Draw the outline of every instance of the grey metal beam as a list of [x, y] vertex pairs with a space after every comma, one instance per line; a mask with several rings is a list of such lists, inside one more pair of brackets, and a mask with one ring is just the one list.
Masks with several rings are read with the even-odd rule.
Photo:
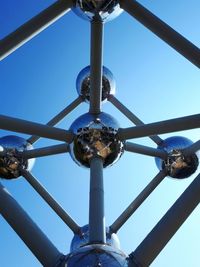
[[0, 60], [4, 59], [7, 56], [13, 52], [36, 35], [49, 26], [58, 19], [64, 15], [69, 11], [73, 4], [73, 0], [58, 0], [58, 1], [37, 15], [27, 22], [21, 26], [16, 30], [4, 38], [5, 39], [0, 40]]
[[69, 131], [67, 131], [63, 129], [56, 128], [25, 120], [15, 118], [2, 115], [0, 115], [0, 129], [28, 134], [32, 134], [47, 138], [63, 141], [70, 143], [73, 139], [73, 133]]
[[104, 208], [104, 195], [103, 174], [103, 164], [102, 159], [98, 157], [95, 157], [91, 159], [90, 166], [90, 190], [89, 211], [89, 242], [92, 243], [105, 243], [106, 239], [105, 221]]
[[79, 234], [80, 232], [80, 227], [66, 212], [54, 199], [33, 175], [29, 172], [25, 170], [21, 170], [21, 173], [23, 176], [28, 182], [36, 191], [56, 213], [66, 224], [75, 234]]
[[[51, 126], [55, 126], [58, 123], [67, 115], [73, 110], [82, 102], [82, 98], [80, 96], [77, 98], [70, 104], [55, 116], [45, 125]], [[34, 135], [30, 137], [27, 141], [32, 144], [36, 142], [41, 137], [37, 136]]]
[[189, 216], [195, 208], [200, 202], [200, 173], [188, 187], [173, 205], [162, 218], [153, 229], [141, 243], [136, 249], [135, 251], [130, 254], [130, 262], [129, 267], [133, 267], [138, 266], [145, 267], [149, 266], [173, 236]]
[[40, 148], [36, 149], [29, 150], [25, 150], [22, 152], [18, 152], [22, 157], [27, 159], [41, 157], [52, 155], [63, 153], [69, 152], [69, 148], [68, 144], [58, 144], [60, 145], [55, 145], [47, 147]]
[[[120, 111], [131, 121], [136, 125], [138, 126], [140, 125], [144, 125], [144, 122], [142, 121], [134, 114], [125, 106], [115, 97], [111, 95], [109, 98], [109, 101]], [[153, 135], [155, 136], [150, 136], [150, 137], [155, 143], [159, 145], [162, 141], [162, 140], [159, 136]]]
[[1, 183], [0, 186], [0, 213], [17, 234], [23, 241], [43, 266], [56, 267], [62, 255], [57, 249], [45, 235], [31, 219], [25, 211], [21, 207]]
[[188, 156], [192, 154], [192, 153], [196, 153], [199, 149], [200, 151], [200, 140], [198, 140], [198, 141], [194, 143], [190, 146], [182, 150], [183, 154], [185, 155], [183, 156]]
[[110, 227], [110, 229], [112, 233], [116, 233], [124, 224], [133, 214], [137, 209], [147, 198], [160, 183], [166, 176], [166, 171], [162, 170], [164, 171], [160, 171], [154, 178], [142, 191], [131, 203], [124, 211], [115, 221]]
[[184, 37], [152, 13], [136, 1], [134, 0], [120, 0], [120, 6], [132, 16], [146, 27], [164, 41], [191, 62], [199, 68], [200, 68], [200, 49], [189, 41]]
[[166, 133], [179, 131], [192, 129], [200, 127], [200, 114], [196, 114], [196, 115], [187, 116], [164, 121], [157, 122], [139, 126], [127, 128], [120, 128], [118, 132], [118, 135], [121, 140], [143, 137], [158, 134], [162, 134]]
[[124, 149], [127, 151], [141, 154], [150, 156], [157, 157], [161, 158], [165, 160], [167, 157], [167, 152], [163, 150], [159, 149], [157, 149], [150, 147], [129, 142], [126, 142], [124, 145]]
[[90, 113], [97, 114], [101, 112], [101, 108], [102, 88], [102, 53], [103, 31], [103, 22], [97, 18], [98, 19], [94, 18], [91, 22], [91, 40], [90, 61], [90, 109]]

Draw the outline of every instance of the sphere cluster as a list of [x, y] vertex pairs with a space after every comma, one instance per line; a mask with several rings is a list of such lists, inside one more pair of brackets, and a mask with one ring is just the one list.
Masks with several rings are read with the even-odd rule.
[[[80, 71], [77, 77], [76, 84], [76, 88], [79, 95], [83, 98], [85, 102], [89, 103], [90, 99], [90, 81], [91, 83], [90, 76], [90, 66], [88, 66], [86, 67]], [[107, 68], [103, 66], [102, 75], [102, 102], [105, 102], [108, 98], [110, 95], [114, 95], [115, 94], [116, 86], [115, 80], [113, 75], [111, 71]]]
[[111, 165], [119, 159], [123, 152], [123, 144], [118, 138], [117, 133], [119, 126], [117, 122], [113, 117], [108, 114], [101, 112], [100, 114], [96, 115], [88, 113], [84, 114], [74, 121], [70, 128], [76, 136], [73, 141], [70, 145], [70, 154], [72, 158], [77, 164], [81, 166], [90, 167], [90, 161], [93, 157], [97, 156], [102, 158], [104, 167]]
[[0, 146], [5, 150], [5, 154], [4, 155], [0, 157], [0, 177], [6, 179], [13, 179], [17, 178], [21, 175], [20, 172], [20, 168], [27, 169], [25, 170], [30, 170], [32, 167], [34, 163], [34, 159], [28, 159], [28, 160], [21, 157], [20, 152], [22, 152], [26, 150], [29, 150], [33, 148], [31, 144], [27, 142], [24, 138], [16, 136], [10, 135], [11, 136], [7, 136], [0, 138]]
[[160, 158], [156, 158], [156, 163], [159, 170], [166, 169], [168, 173], [169, 176], [173, 178], [182, 179], [186, 178], [192, 175], [197, 169], [199, 162], [198, 157], [196, 153], [194, 153], [186, 157], [182, 151], [189, 146], [193, 144], [194, 143], [190, 140], [184, 137], [179, 136], [175, 136], [165, 139], [157, 148], [165, 150], [168, 154], [168, 156], [166, 160], [161, 160]]

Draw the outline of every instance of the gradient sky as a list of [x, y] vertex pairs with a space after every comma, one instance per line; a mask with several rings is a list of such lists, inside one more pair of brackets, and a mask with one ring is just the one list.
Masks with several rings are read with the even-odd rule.
[[[142, 120], [147, 123], [199, 113], [200, 86], [200, 79], [199, 70], [165, 43], [124, 12], [117, 19], [105, 24], [104, 43], [104, 65], [111, 70], [116, 79], [117, 89], [116, 97]], [[90, 24], [70, 12], [1, 62], [0, 66], [1, 114], [12, 116], [45, 124], [49, 120], [77, 97], [75, 82], [79, 71], [89, 64]], [[38, 179], [75, 220], [81, 225], [87, 224], [88, 218], [89, 170], [78, 167], [67, 154], [36, 159], [32, 172]], [[150, 181], [158, 172], [153, 158], [132, 153], [126, 152], [116, 165], [104, 170], [106, 225], [110, 225]], [[198, 172], [190, 178], [179, 181], [170, 178], [166, 178], [128, 221], [118, 233], [122, 250], [128, 254], [134, 250], [194, 178]], [[73, 234], [24, 179], [20, 179], [2, 182], [58, 248], [62, 252], [67, 254]], [[200, 256], [199, 252], [200, 242], [199, 218], [200, 212], [200, 206], [193, 213], [152, 264], [153, 267], [195, 267], [199, 266]], [[200, 4], [199, 0], [154, 1], [140, 0], [139, 2], [145, 6], [196, 45], [200, 47], [200, 20], [199, 16]], [[56, 1], [48, 0], [43, 1], [37, 0], [0, 0], [0, 38], [4, 37], [32, 17]], [[0, 266], [9, 267], [37, 267], [41, 265], [2, 217], [0, 217], [0, 241], [1, 261]], [[88, 105], [83, 103], [59, 124], [60, 128], [68, 129], [72, 122], [79, 116], [88, 111]], [[116, 110], [109, 102], [103, 105], [104, 111], [113, 115], [120, 123], [121, 127], [132, 126], [132, 123]], [[199, 140], [199, 129], [162, 135], [162, 139], [175, 135], [181, 135], [189, 138], [194, 141]], [[37, 148], [59, 143], [55, 141], [45, 139], [41, 139], [33, 146]], [[137, 143], [156, 147], [148, 137], [132, 140]], [[0, 130], [0, 136], [10, 135], [12, 133]], [[27, 138], [27, 135], [15, 134]]]

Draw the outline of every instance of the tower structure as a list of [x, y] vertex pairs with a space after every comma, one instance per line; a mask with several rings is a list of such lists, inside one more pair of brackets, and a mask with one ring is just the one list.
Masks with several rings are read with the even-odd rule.
[[[0, 120], [1, 129], [32, 135], [27, 139], [23, 139], [19, 136], [5, 136], [0, 139], [1, 151], [1, 163], [0, 174], [3, 179], [16, 179], [22, 175], [67, 225], [74, 233], [70, 253], [66, 255], [59, 252], [38, 227], [31, 220], [12, 197], [6, 191], [2, 185], [0, 195], [1, 200], [0, 211], [2, 215], [18, 234], [41, 263], [45, 266], [69, 266], [73, 267], [96, 266], [149, 266], [155, 258], [193, 210], [199, 202], [200, 198], [198, 193], [200, 185], [199, 175], [153, 229], [136, 250], [127, 256], [119, 248], [116, 233], [134, 212], [160, 183], [167, 176], [177, 179], [183, 179], [188, 177], [196, 171], [198, 166], [198, 157], [197, 152], [200, 148], [199, 141], [193, 142], [183, 137], [173, 137], [169, 139], [162, 139], [159, 134], [199, 128], [200, 124], [200, 118], [199, 114], [147, 124], [143, 122], [115, 97], [115, 84], [113, 74], [102, 62], [103, 40], [103, 30], [105, 22], [115, 15], [119, 15], [123, 9], [152, 31], [195, 65], [200, 67], [200, 52], [198, 48], [137, 2], [132, 0], [118, 1], [86, 1], [58, 1], [1, 41], [0, 47], [2, 59], [54, 20], [71, 9], [77, 14], [90, 22], [91, 26], [91, 33], [90, 66], [82, 70], [77, 77], [77, 87], [78, 97], [68, 106], [49, 121], [47, 125], [1, 115]], [[90, 169], [90, 188], [89, 219], [85, 226], [79, 226], [54, 199], [30, 172], [30, 160], [31, 158], [69, 152], [73, 160], [79, 165]], [[103, 170], [108, 166], [112, 165], [127, 151], [155, 157], [159, 172], [155, 177], [133, 201], [123, 213], [107, 228], [105, 224]], [[69, 129], [61, 129], [54, 126], [71, 111], [84, 101], [88, 103], [88, 112], [71, 122]], [[107, 101], [111, 103], [131, 121], [137, 126], [122, 128], [114, 117], [102, 111], [102, 103]], [[31, 147], [40, 137], [43, 137], [63, 142], [60, 144], [35, 149]], [[156, 145], [155, 148], [130, 142], [127, 140], [149, 136]], [[24, 229], [28, 227], [28, 234]]]

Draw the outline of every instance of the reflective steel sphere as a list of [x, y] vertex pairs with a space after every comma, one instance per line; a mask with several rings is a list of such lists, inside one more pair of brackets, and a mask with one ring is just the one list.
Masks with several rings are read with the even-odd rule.
[[[88, 103], [89, 103], [90, 97], [90, 66], [88, 66], [81, 70], [77, 77], [76, 84], [76, 88], [79, 95]], [[115, 94], [116, 86], [115, 80], [113, 75], [109, 69], [103, 66], [102, 88], [102, 101], [105, 102], [107, 102], [106, 101], [110, 95], [114, 95]]]
[[83, 247], [73, 252], [66, 257], [66, 261], [65, 266], [70, 267], [128, 267], [126, 255], [121, 251], [106, 245], [89, 245], [84, 247]]
[[20, 172], [19, 168], [23, 168], [27, 170], [29, 170], [33, 167], [34, 161], [34, 159], [23, 159], [19, 153], [25, 150], [29, 150], [33, 148], [31, 144], [30, 144], [23, 138], [17, 136], [9, 135], [11, 136], [7, 136], [0, 138], [0, 146], [2, 146], [6, 152], [6, 154], [2, 156], [0, 156], [0, 177], [6, 179], [13, 179], [18, 177], [21, 175]]
[[111, 20], [115, 18], [119, 15], [121, 14], [122, 10], [119, 5], [118, 0], [76, 0], [75, 7], [73, 10], [78, 16], [84, 19], [89, 21], [93, 20], [94, 17], [104, 22], [110, 21]]
[[168, 175], [173, 178], [176, 178], [181, 179], [186, 178], [192, 175], [197, 169], [199, 162], [196, 152], [189, 156], [184, 156], [182, 152], [183, 149], [193, 144], [194, 143], [190, 140], [184, 137], [178, 136], [174, 136], [176, 137], [171, 137], [164, 140], [163, 141], [157, 148], [162, 149], [168, 152], [168, 157], [165, 161], [159, 158], [156, 158], [156, 164], [159, 170], [165, 169], [165, 167], [168, 172]]
[[[89, 227], [90, 226], [86, 225], [82, 227], [81, 228], [81, 235], [74, 235], [74, 236], [71, 243], [70, 250], [72, 252], [88, 244], [89, 242]], [[106, 227], [106, 244], [110, 246], [115, 249], [120, 249], [120, 245], [119, 240], [116, 234], [114, 233], [111, 234], [109, 228], [110, 227]]]
[[103, 160], [103, 166], [106, 167], [113, 164], [119, 159], [123, 152], [123, 144], [118, 138], [117, 133], [119, 126], [115, 119], [108, 114], [101, 112], [99, 115], [95, 115], [88, 113], [84, 114], [74, 121], [70, 128], [71, 131], [76, 135], [73, 141], [70, 145], [70, 154], [73, 160], [80, 166], [90, 167], [90, 160], [95, 156], [100, 156]]

